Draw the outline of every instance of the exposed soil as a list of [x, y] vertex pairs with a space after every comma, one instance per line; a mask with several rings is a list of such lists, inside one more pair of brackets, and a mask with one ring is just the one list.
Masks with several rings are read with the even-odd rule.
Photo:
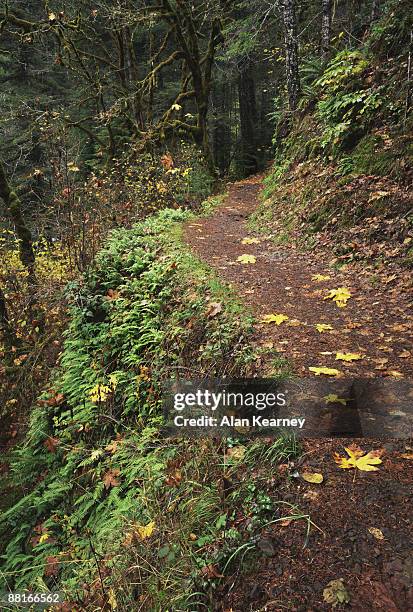
[[[413, 535], [412, 505], [413, 499], [412, 470], [407, 461], [399, 456], [405, 452], [406, 445], [400, 442], [386, 443], [383, 463], [378, 472], [366, 472], [341, 470], [333, 463], [332, 452], [338, 450], [344, 455], [342, 446], [346, 441], [306, 441], [304, 453], [295, 467], [300, 473], [306, 469], [323, 474], [325, 479], [322, 485], [310, 485], [298, 477], [272, 493], [276, 498], [297, 506], [302, 514], [308, 514], [321, 531], [313, 526], [306, 541], [307, 522], [303, 519], [276, 523], [262, 533], [258, 546], [260, 557], [252, 569], [234, 584], [233, 576], [227, 578], [222, 589], [223, 602], [216, 609], [236, 612], [289, 610], [302, 612], [331, 610], [332, 606], [324, 601], [323, 591], [332, 580], [342, 579], [350, 600], [347, 605], [337, 605], [335, 610], [349, 609], [359, 612], [378, 610], [388, 612], [406, 612], [413, 609]], [[289, 506], [281, 505], [280, 516], [287, 516], [292, 512]], [[378, 443], [369, 442], [369, 448], [378, 448]], [[366, 440], [359, 442], [367, 451]]]
[[[378, 610], [389, 612], [406, 612], [413, 609], [413, 532], [412, 525], [413, 479], [412, 460], [400, 455], [412, 455], [413, 442], [403, 441], [356, 440], [363, 450], [384, 449], [383, 463], [375, 473], [341, 469], [333, 462], [333, 451], [345, 455], [343, 448], [350, 441], [336, 440], [305, 440], [303, 454], [295, 466], [280, 466], [281, 470], [302, 472], [306, 469], [324, 474], [324, 482], [320, 485], [308, 484], [299, 477], [285, 480], [268, 493], [276, 499], [295, 505], [315, 523], [306, 541], [306, 520], [272, 524], [263, 532], [256, 548], [261, 551], [250, 568], [246, 563], [243, 573], [224, 577], [216, 598], [216, 610], [230, 612], [287, 610], [304, 612], [331, 610], [333, 605], [324, 601], [323, 592], [331, 580], [342, 579], [350, 600], [348, 604], [339, 604], [333, 609]], [[221, 277], [235, 288], [241, 300], [256, 319], [254, 342], [264, 349], [257, 363], [257, 372], [261, 377], [276, 374], [280, 356], [287, 358], [292, 372], [301, 377], [313, 376], [308, 367], [321, 366], [338, 369], [345, 377], [370, 377], [411, 378], [413, 374], [411, 300], [403, 271], [379, 269], [377, 282], [371, 283], [371, 271], [359, 265], [338, 270], [329, 267], [325, 252], [300, 253], [292, 246], [278, 247], [269, 239], [260, 238], [260, 244], [245, 245], [240, 242], [252, 233], [247, 228], [247, 219], [257, 206], [261, 177], [230, 186], [228, 199], [211, 217], [188, 223], [185, 239], [200, 258], [218, 271]], [[330, 289], [347, 287], [352, 295], [345, 308], [338, 308], [334, 302], [323, 299]], [[290, 319], [280, 325], [259, 323], [262, 317], [269, 314], [286, 314]], [[349, 363], [335, 360], [337, 352], [361, 354], [363, 359]], [[243, 254], [255, 255], [256, 263], [240, 264], [236, 259]], [[330, 324], [334, 329], [320, 334], [314, 326], [319, 323]], [[312, 279], [315, 274], [331, 277], [319, 283]], [[280, 516], [289, 515], [290, 506], [283, 504]]]

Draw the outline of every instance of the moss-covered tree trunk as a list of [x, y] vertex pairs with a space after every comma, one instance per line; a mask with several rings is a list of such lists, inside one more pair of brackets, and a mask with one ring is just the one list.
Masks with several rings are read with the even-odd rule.
[[0, 340], [2, 340], [6, 349], [6, 354], [5, 361], [7, 362], [11, 356], [10, 349], [14, 346], [18, 346], [19, 342], [11, 325], [9, 319], [5, 295], [2, 288], [0, 286]]
[[28, 271], [28, 279], [29, 285], [35, 284], [35, 257], [31, 233], [25, 222], [22, 211], [21, 203], [19, 198], [14, 190], [12, 190], [8, 182], [3, 163], [0, 159], [0, 198], [4, 201], [6, 212], [11, 219], [14, 225], [16, 234], [19, 241], [19, 251], [21, 261]]

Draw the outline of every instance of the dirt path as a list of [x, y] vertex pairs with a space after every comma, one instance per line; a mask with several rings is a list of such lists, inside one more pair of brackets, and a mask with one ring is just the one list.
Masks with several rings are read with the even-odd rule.
[[[315, 376], [307, 368], [320, 366], [339, 370], [345, 377], [413, 377], [413, 341], [412, 296], [390, 275], [383, 279], [369, 274], [361, 274], [360, 269], [332, 270], [323, 253], [300, 253], [290, 246], [280, 247], [262, 237], [258, 244], [242, 244], [242, 239], [253, 236], [247, 226], [247, 220], [257, 207], [261, 178], [255, 176], [252, 180], [231, 185], [226, 202], [210, 217], [187, 225], [186, 239], [196, 254], [219, 272], [220, 276], [236, 288], [238, 294], [257, 319], [255, 343], [264, 349], [259, 369], [262, 375], [276, 374], [280, 366], [290, 368], [299, 376]], [[345, 308], [340, 308], [331, 300], [323, 299], [329, 291], [340, 287], [349, 289], [351, 296]], [[267, 314], [284, 314], [290, 319], [280, 325], [260, 323], [261, 319]], [[359, 354], [363, 359], [350, 362], [336, 360], [336, 352]], [[252, 264], [243, 264], [236, 261], [243, 254], [253, 255], [257, 261]], [[331, 325], [332, 329], [320, 333], [315, 324]], [[320, 281], [314, 280], [315, 274], [330, 278]]]
[[[280, 611], [313, 612], [333, 609], [324, 599], [323, 591], [332, 580], [342, 579], [350, 600], [348, 605], [338, 604], [335, 610], [406, 612], [413, 609], [413, 553], [412, 526], [413, 478], [412, 461], [402, 455], [412, 455], [413, 443], [408, 441], [356, 440], [363, 450], [382, 449], [383, 463], [377, 473], [338, 469], [331, 455], [351, 443], [347, 440], [308, 440], [303, 442], [303, 454], [295, 465], [280, 466], [280, 470], [301, 473], [306, 470], [323, 473], [323, 485], [310, 485], [298, 477], [280, 480], [274, 475], [274, 484], [268, 483], [268, 494], [280, 502], [280, 513], [273, 519], [284, 516], [293, 505], [309, 515], [322, 532], [313, 527], [305, 547], [306, 520], [294, 520], [271, 525], [260, 536], [258, 557], [243, 569], [242, 578], [231, 576], [224, 579], [216, 599], [216, 610], [227, 612]], [[256, 318], [255, 344], [264, 349], [258, 365], [258, 374], [265, 376], [276, 374], [282, 366], [302, 377], [314, 376], [308, 367], [320, 366], [338, 369], [345, 377], [368, 377], [411, 378], [413, 373], [411, 299], [391, 273], [374, 286], [368, 276], [355, 269], [333, 271], [322, 253], [300, 253], [290, 246], [279, 248], [264, 238], [257, 244], [241, 244], [244, 237], [251, 236], [246, 221], [258, 204], [260, 177], [230, 186], [228, 199], [211, 217], [187, 224], [186, 240], [198, 256], [218, 271], [221, 277], [235, 288], [241, 299]], [[352, 295], [345, 308], [339, 308], [330, 300], [323, 299], [330, 289], [347, 287]], [[284, 314], [290, 318], [280, 325], [258, 323], [267, 314]], [[364, 358], [349, 363], [336, 360], [336, 352], [361, 354]], [[254, 255], [256, 262], [247, 266], [236, 261], [242, 254]], [[331, 325], [333, 329], [320, 334], [315, 325], [321, 323]], [[315, 274], [331, 277], [323, 281], [312, 280]]]

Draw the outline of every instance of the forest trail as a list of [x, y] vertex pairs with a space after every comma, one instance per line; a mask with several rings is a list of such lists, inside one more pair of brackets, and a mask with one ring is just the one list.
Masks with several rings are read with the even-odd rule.
[[[223, 204], [210, 216], [188, 223], [184, 238], [196, 254], [218, 272], [223, 279], [234, 287], [241, 300], [256, 319], [254, 343], [262, 351], [258, 368], [261, 376], [276, 374], [279, 369], [286, 369], [299, 376], [314, 376], [309, 367], [325, 367], [338, 370], [341, 376], [354, 377], [390, 377], [394, 379], [413, 376], [413, 321], [405, 314], [412, 311], [411, 297], [392, 271], [375, 275], [373, 284], [371, 270], [364, 272], [359, 268], [332, 269], [328, 264], [332, 257], [320, 252], [299, 252], [293, 245], [278, 246], [267, 236], [255, 238], [248, 227], [248, 219], [258, 206], [263, 176], [255, 176], [248, 180], [229, 185], [229, 193]], [[332, 289], [347, 288], [351, 295], [345, 307], [339, 308], [332, 299], [324, 299]], [[289, 318], [280, 324], [261, 322], [269, 314], [282, 314]], [[255, 263], [242, 263], [236, 260], [244, 254], [255, 256]], [[361, 357], [351, 361], [336, 360], [337, 353]], [[260, 241], [252, 244], [242, 244], [245, 238]], [[320, 324], [332, 327], [319, 331], [315, 326]]]
[[[290, 519], [269, 525], [261, 534], [258, 542], [259, 556], [250, 570], [244, 570], [241, 581], [234, 582], [233, 575], [223, 580], [219, 593], [221, 603], [214, 609], [225, 612], [247, 610], [294, 610], [301, 612], [312, 610], [331, 610], [326, 585], [346, 601], [347, 594], [351, 611], [362, 612], [368, 609], [397, 612], [413, 609], [411, 520], [412, 484], [413, 475], [405, 456], [413, 450], [404, 440], [382, 440], [308, 439], [303, 441], [303, 453], [295, 463], [279, 466], [274, 475], [274, 486], [267, 492], [280, 502], [278, 518], [294, 513], [294, 508], [314, 521], [310, 537], [306, 539], [307, 521]], [[248, 218], [257, 207], [262, 176], [228, 186], [230, 194], [212, 216], [187, 223], [185, 239], [196, 254], [218, 272], [222, 278], [233, 286], [243, 303], [256, 319], [254, 343], [265, 349], [257, 364], [257, 374], [264, 377], [274, 374], [281, 363], [280, 356], [286, 359], [291, 371], [300, 376], [314, 376], [309, 367], [320, 366], [338, 369], [344, 376], [410, 378], [412, 373], [412, 322], [406, 316], [409, 306], [408, 296], [396, 279], [373, 286], [367, 277], [355, 269], [333, 270], [322, 252], [301, 253], [291, 245], [280, 247], [261, 237], [259, 243], [243, 244], [242, 239], [253, 236], [248, 227]], [[334, 451], [344, 455], [343, 446], [348, 446], [354, 441], [366, 452], [379, 448], [383, 454], [383, 464], [377, 472], [338, 470], [333, 458]], [[325, 479], [322, 485], [312, 485], [298, 478], [279, 482], [285, 470], [320, 472]], [[347, 287], [352, 295], [343, 309], [331, 301], [323, 299], [330, 289]], [[259, 322], [267, 314], [284, 314], [290, 318], [278, 325]], [[336, 361], [336, 352], [361, 354], [364, 358], [351, 362]], [[242, 264], [236, 260], [244, 254], [254, 255], [256, 263]], [[334, 328], [321, 333], [314, 326], [322, 322]], [[316, 274], [331, 277], [322, 281], [313, 280]]]

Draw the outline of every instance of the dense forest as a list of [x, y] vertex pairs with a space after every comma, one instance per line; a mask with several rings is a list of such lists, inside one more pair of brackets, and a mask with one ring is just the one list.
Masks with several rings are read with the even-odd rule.
[[[162, 612], [366, 609], [401, 612], [413, 609], [412, 527], [413, 391], [413, 277], [413, 13], [410, 0], [84, 0], [60, 1], [0, 0], [0, 569], [0, 609], [24, 609], [22, 595], [47, 594], [49, 609]], [[311, 407], [335, 436], [302, 438], [288, 430], [255, 439], [240, 427], [227, 436], [164, 436], [164, 391], [166, 381], [219, 379], [315, 382]], [[356, 441], [335, 429], [350, 402], [365, 410]], [[372, 383], [367, 399], [353, 390], [356, 379]], [[39, 599], [28, 599], [25, 608], [38, 609]]]

